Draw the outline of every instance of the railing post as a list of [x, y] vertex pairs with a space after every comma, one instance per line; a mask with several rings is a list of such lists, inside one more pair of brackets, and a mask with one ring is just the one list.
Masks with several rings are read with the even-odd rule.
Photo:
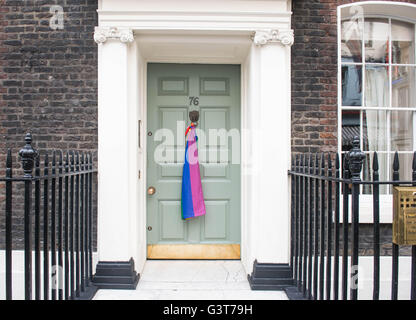
[[[331, 270], [332, 266], [331, 262], [332, 256], [332, 240], [333, 242], [332, 235], [332, 181], [328, 179], [328, 184], [327, 207], [327, 244], [326, 279], [326, 299], [331, 301]], [[332, 162], [330, 154], [328, 154], [328, 177], [332, 179], [333, 175]]]
[[[339, 294], [339, 243], [340, 239], [339, 226], [340, 202], [340, 182], [336, 180], [335, 185], [335, 204], [334, 227], [334, 234], [335, 238], [334, 255], [334, 282], [333, 286], [334, 290], [334, 300], [338, 300]], [[335, 175], [336, 179], [340, 179], [340, 162], [339, 155], [340, 154], [336, 153], [335, 164]]]
[[[304, 200], [305, 204], [304, 215], [304, 227], [303, 225], [304, 232], [304, 236], [303, 255], [304, 253], [303, 260], [303, 294], [306, 298], [307, 282], [308, 248], [308, 221], [310, 213], [310, 207], [309, 196], [308, 198], [310, 187], [309, 182], [309, 178], [305, 177], [304, 182]], [[310, 158], [305, 155], [304, 169], [304, 173], [307, 174], [309, 173], [309, 166]]]
[[63, 234], [62, 236], [63, 230], [63, 180], [62, 176], [63, 172], [63, 155], [61, 150], [59, 156], [59, 161], [58, 168], [59, 166], [58, 191], [58, 262], [57, 275], [56, 273], [57, 280], [56, 284], [58, 289], [58, 299], [61, 300], [63, 299], [63, 276], [62, 271], [63, 273]]
[[88, 240], [89, 262], [89, 280], [92, 280], [93, 268], [93, 227], [92, 229], [93, 221], [92, 205], [93, 197], [93, 189], [92, 184], [93, 180], [93, 176], [92, 172], [93, 168], [93, 157], [91, 152], [89, 155], [90, 162], [89, 160], [89, 170], [91, 171], [88, 175], [89, 184], [88, 186], [89, 190], [88, 191], [89, 195], [88, 200], [88, 230], [89, 230], [88, 234], [89, 234]]
[[[5, 220], [6, 226], [6, 273], [6, 300], [12, 300], [12, 223], [13, 219], [12, 214], [12, 181], [8, 180], [10, 181], [6, 181], [6, 203], [5, 207], [6, 221]], [[6, 178], [12, 179], [12, 163], [11, 150], [9, 149], [7, 153], [6, 164]]]
[[74, 156], [74, 152], [72, 150], [70, 161], [70, 176], [69, 199], [69, 236], [70, 258], [70, 298], [74, 300], [75, 294], [75, 274], [74, 245], [74, 175], [73, 175], [75, 168]]
[[[299, 201], [299, 176], [295, 176], [295, 199], [296, 203], [295, 212], [295, 249], [294, 274], [294, 278], [296, 282], [296, 287], [298, 283], [298, 270], [299, 248], [298, 238], [299, 232], [299, 210], [300, 212], [299, 206], [300, 208]], [[296, 154], [295, 167], [296, 172], [300, 172], [299, 167], [299, 158]]]
[[[295, 240], [294, 242], [295, 230], [295, 182], [296, 176], [292, 175], [290, 175], [291, 183], [291, 248], [290, 252], [291, 252], [290, 266], [293, 274], [294, 274], [294, 246]], [[295, 160], [293, 155], [292, 154], [291, 161], [291, 170], [295, 172]]]
[[[51, 250], [51, 258], [52, 276], [57, 280], [56, 276], [58, 271], [57, 267], [56, 252], [56, 176], [55, 178], [56, 172], [56, 153], [57, 152], [53, 151], [52, 162], [52, 168], [51, 191], [51, 246], [50, 244]], [[52, 288], [51, 297], [52, 300], [56, 300], [57, 293], [56, 290], [56, 284], [54, 280], [51, 284]], [[54, 277], [53, 272], [56, 272]]]
[[[373, 300], [379, 300], [380, 276], [380, 241], [379, 208], [379, 185], [375, 183], [373, 186], [373, 221], [374, 227], [373, 231], [374, 235], [374, 249], [373, 282]], [[373, 161], [373, 181], [375, 182], [379, 181], [379, 171], [378, 157], [377, 152], [374, 152]]]
[[[302, 275], [303, 265], [303, 222], [305, 206], [304, 199], [304, 183], [305, 179], [302, 175], [299, 179], [300, 179], [300, 185], [299, 190], [300, 196], [299, 219], [299, 236], [298, 240], [299, 248], [298, 273], [298, 288], [300, 292], [302, 289], [302, 279], [303, 273]], [[304, 156], [303, 153], [300, 157], [300, 172], [304, 174]]]
[[[314, 190], [313, 183], [314, 179], [309, 177], [309, 189], [310, 187], [309, 194], [309, 247], [308, 270], [308, 277], [307, 275], [308, 283], [307, 287], [308, 289], [308, 299], [311, 300], [312, 298], [312, 272], [313, 240], [313, 233], [314, 201]], [[313, 165], [314, 163], [312, 154], [310, 154], [309, 161], [309, 174], [314, 174]]]
[[34, 208], [35, 212], [35, 237], [34, 235], [35, 241], [35, 299], [40, 301], [41, 297], [41, 258], [40, 253], [41, 249], [40, 240], [40, 229], [41, 231], [40, 222], [40, 202], [41, 198], [40, 189], [40, 156], [36, 157], [35, 172], [35, 178], [36, 176], [35, 185], [35, 204]]
[[47, 153], [44, 159], [44, 186], [43, 209], [44, 213], [43, 218], [43, 253], [44, 257], [43, 268], [43, 277], [44, 281], [43, 288], [44, 294], [43, 299], [48, 301], [49, 297], [49, 244], [48, 246], [49, 238], [49, 198], [49, 194], [48, 190], [49, 184], [49, 158]]
[[64, 296], [65, 300], [68, 300], [70, 297], [70, 260], [69, 255], [70, 251], [69, 232], [69, 174], [68, 176], [70, 164], [69, 154], [67, 151], [65, 159], [65, 174], [64, 183], [65, 187], [64, 196], [64, 236], [65, 254], [64, 252], [65, 260], [64, 267], [65, 271], [64, 282], [64, 289], [65, 287]]
[[33, 178], [32, 174], [34, 166], [34, 160], [37, 155], [37, 151], [32, 146], [32, 137], [30, 133], [26, 133], [25, 140], [26, 144], [19, 152], [19, 156], [20, 156], [24, 173], [25, 182], [24, 201], [24, 240], [25, 244], [24, 246], [25, 284], [25, 300], [32, 300], [32, 254], [31, 231], [32, 227], [31, 218], [31, 212], [32, 178]]
[[[348, 226], [349, 216], [349, 188], [348, 183], [344, 182], [342, 183], [343, 190], [343, 224], [342, 222], [343, 228], [343, 246], [342, 269], [342, 299], [347, 301], [348, 295], [348, 258], [349, 236]], [[348, 154], [345, 154], [343, 161], [343, 179], [345, 180], [350, 178], [349, 165]]]
[[[318, 178], [314, 178], [315, 194], [314, 218], [314, 252], [313, 285], [313, 294], [314, 300], [318, 300], [318, 268], [319, 236], [318, 230], [319, 218], [319, 188], [320, 184]], [[319, 175], [319, 159], [318, 154], [315, 154], [315, 164], [314, 173], [316, 176]]]
[[85, 166], [84, 168], [85, 163], [84, 152], [81, 153], [80, 164], [81, 175], [80, 180], [80, 245], [81, 273], [80, 277], [81, 285], [80, 291], [83, 292], [85, 291], [85, 253], [84, 249], [85, 239], [85, 231], [84, 227], [85, 223], [85, 195], [84, 191], [85, 189], [84, 172]]
[[80, 193], [80, 162], [79, 153], [77, 150], [76, 155], [76, 160], [75, 173], [76, 171], [75, 180], [75, 212], [74, 210], [75, 218], [75, 242], [76, 264], [75, 278], [76, 289], [75, 294], [78, 299], [80, 295], [80, 197], [79, 199]]
[[320, 255], [319, 278], [319, 300], [324, 300], [324, 281], [325, 283], [324, 274], [324, 270], [325, 248], [325, 196], [326, 192], [325, 171], [325, 157], [323, 152], [321, 155], [321, 159], [320, 174], [321, 178], [320, 182], [321, 184], [321, 197], [320, 220]]
[[[398, 284], [399, 262], [399, 245], [392, 243], [392, 278], [391, 295], [391, 299], [393, 300], [397, 300], [398, 298]], [[400, 167], [398, 153], [396, 150], [394, 157], [393, 166], [393, 181], [398, 181], [400, 180], [399, 169]], [[393, 184], [394, 186], [399, 184]]]
[[359, 137], [355, 136], [353, 142], [353, 147], [349, 154], [349, 170], [351, 174], [352, 190], [352, 244], [351, 273], [351, 300], [357, 300], [358, 296], [358, 266], [359, 244], [359, 202], [360, 186], [361, 178], [360, 176], [365, 155], [360, 148], [360, 142]]

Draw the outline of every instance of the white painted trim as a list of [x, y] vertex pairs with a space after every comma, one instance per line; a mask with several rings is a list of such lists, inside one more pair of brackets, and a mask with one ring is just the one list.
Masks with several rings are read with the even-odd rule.
[[[129, 135], [128, 148], [129, 178], [127, 196], [128, 207], [122, 206], [117, 214], [120, 221], [112, 220], [115, 224], [105, 232], [112, 232], [111, 237], [126, 231], [123, 226], [128, 225], [128, 253], [135, 259], [137, 272], [141, 272], [146, 260], [146, 161], [147, 157], [146, 134], [147, 130], [146, 99], [147, 62], [241, 64], [241, 88], [242, 174], [241, 192], [242, 228], [242, 261], [247, 273], [251, 273], [254, 259], [262, 263], [289, 263], [289, 240], [290, 220], [287, 186], [280, 184], [276, 187], [276, 181], [285, 181], [290, 162], [290, 46], [293, 40], [293, 33], [290, 29], [291, 23], [286, 0], [261, 1], [212, 1], [209, 6], [200, 6], [198, 13], [183, 5], [187, 1], [141, 1], [145, 6], [136, 11], [137, 2], [129, 0], [102, 0], [99, 9], [99, 26], [96, 30], [101, 53], [105, 51], [107, 55], [107, 64], [111, 61], [112, 52], [107, 50], [114, 41], [123, 41], [127, 47], [127, 56], [116, 56], [114, 51], [113, 60], [128, 66], [126, 72], [129, 83], [126, 90], [128, 97], [127, 103], [116, 108], [129, 108], [127, 123]], [[278, 129], [284, 131], [276, 133], [280, 137], [278, 144], [279, 155], [276, 155], [276, 143], [266, 142], [274, 136], [269, 131], [259, 144], [257, 133], [264, 129], [261, 124], [269, 120], [270, 114], [279, 121]], [[253, 44], [252, 37], [257, 31], [263, 34], [274, 30], [264, 44], [257, 46]], [[100, 118], [99, 128], [114, 126], [113, 130], [125, 130], [123, 122], [113, 124], [111, 119]], [[230, 4], [235, 6], [237, 2], [247, 5], [260, 6], [262, 10], [230, 10]], [[106, 251], [103, 256], [110, 260], [112, 255], [120, 257], [115, 245], [108, 247], [99, 246], [100, 250]], [[142, 148], [138, 150], [137, 129], [138, 119], [142, 120]], [[122, 79], [112, 78], [115, 93], [120, 94], [125, 91], [120, 85]], [[107, 209], [100, 205], [99, 218], [104, 226], [103, 217], [111, 217], [111, 213], [102, 214]], [[152, 2], [166, 4], [166, 8], [151, 11]], [[127, 35], [133, 33], [133, 38], [117, 36], [118, 30], [127, 30]], [[281, 209], [270, 203], [274, 199], [278, 199]], [[125, 236], [117, 240], [117, 246], [122, 246]], [[266, 213], [259, 218], [255, 215], [259, 210]], [[112, 13], [102, 9], [112, 5]], [[212, 3], [224, 11], [210, 8]], [[138, 181], [138, 172], [133, 170], [141, 170], [141, 179]], [[100, 62], [99, 70], [108, 67]], [[272, 156], [273, 160], [264, 161], [266, 156]], [[127, 4], [131, 6], [131, 10], [124, 10]], [[114, 27], [109, 37], [104, 36]], [[107, 83], [107, 90], [113, 90]], [[107, 188], [104, 184], [99, 190]], [[125, 248], [122, 255], [127, 256]], [[108, 103], [101, 99], [99, 103]], [[118, 189], [117, 185], [110, 190]]]
[[[363, 8], [365, 16], [372, 17], [377, 17], [394, 18], [405, 21], [414, 22], [416, 14], [416, 4], [402, 2], [388, 1], [361, 1], [342, 5], [338, 7], [338, 12], [340, 16], [342, 11], [350, 7], [359, 6]], [[345, 19], [346, 18], [350, 17], [346, 14], [344, 14]]]
[[186, 1], [182, 0], [172, 1], [155, 0], [151, 1], [142, 0], [138, 1], [121, 0], [117, 1], [111, 0], [104, 0], [97, 11], [99, 16], [99, 26], [106, 26], [129, 27], [135, 30], [177, 30], [242, 31], [252, 31], [260, 29], [278, 29], [290, 26], [291, 13], [290, 6], [291, 0], [278, 0], [260, 1], [246, 0], [242, 1], [212, 0], [208, 3], [203, 1]]

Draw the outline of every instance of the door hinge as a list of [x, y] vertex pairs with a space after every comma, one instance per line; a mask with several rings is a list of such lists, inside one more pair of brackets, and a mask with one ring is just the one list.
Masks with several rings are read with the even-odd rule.
[[139, 170], [138, 173], [138, 179], [141, 179], [141, 170]]

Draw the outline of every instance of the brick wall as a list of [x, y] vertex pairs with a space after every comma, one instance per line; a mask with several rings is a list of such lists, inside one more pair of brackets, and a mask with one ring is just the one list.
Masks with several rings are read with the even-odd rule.
[[[1, 155], [4, 156], [4, 148], [13, 148], [15, 152], [22, 146], [24, 134], [28, 131], [32, 132], [37, 148], [41, 150], [66, 149], [97, 150], [97, 47], [93, 39], [93, 30], [97, 23], [97, 0], [36, 0], [32, 1], [0, 0], [0, 78], [1, 82], [0, 93], [0, 113]], [[53, 30], [49, 25], [52, 15], [49, 11], [52, 5], [61, 5], [64, 11], [64, 29]]]
[[[96, 158], [97, 142], [97, 46], [93, 40], [93, 32], [97, 22], [97, 0], [0, 0], [0, 175], [4, 174], [6, 148], [11, 148], [14, 156], [15, 175], [22, 174], [16, 152], [24, 145], [25, 132], [31, 132], [34, 140], [34, 147], [38, 149], [42, 155], [55, 149], [72, 149], [93, 151]], [[52, 29], [49, 23], [53, 15], [49, 9], [55, 5], [61, 6], [64, 12], [63, 29]], [[21, 210], [17, 210], [22, 199], [17, 196], [14, 200], [16, 211], [16, 224], [21, 222]], [[17, 224], [14, 228], [15, 236], [15, 244], [20, 247], [21, 229]], [[4, 193], [4, 184], [0, 182], [0, 204], [5, 205], [1, 198]], [[0, 246], [4, 245], [4, 233], [0, 230]], [[0, 214], [0, 229], [4, 226], [4, 214]]]
[[[292, 50], [292, 152], [333, 152], [337, 151], [337, 35], [337, 6], [358, 1], [342, 0], [292, 0], [292, 6], [293, 16], [292, 27], [295, 31], [295, 40]], [[416, 3], [416, 0], [409, 0], [400, 2]]]

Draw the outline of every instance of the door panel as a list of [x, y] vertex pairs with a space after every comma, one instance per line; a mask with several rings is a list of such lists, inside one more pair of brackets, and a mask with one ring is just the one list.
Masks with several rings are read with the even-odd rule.
[[[147, 214], [149, 257], [153, 256], [150, 252], [157, 253], [157, 258], [207, 258], [212, 259], [227, 256], [235, 258], [240, 241], [240, 162], [232, 163], [232, 148], [241, 141], [227, 136], [230, 129], [240, 131], [240, 66], [236, 65], [161, 64], [148, 64], [148, 130], [147, 187], [153, 186], [156, 190], [155, 194], [147, 196]], [[200, 117], [197, 129], [199, 158], [203, 190], [207, 213], [203, 216], [185, 221], [181, 219], [181, 194], [182, 174], [185, 152], [185, 129], [190, 124], [188, 113], [192, 110], [199, 110]], [[198, 97], [200, 103], [191, 103], [190, 97]]]

